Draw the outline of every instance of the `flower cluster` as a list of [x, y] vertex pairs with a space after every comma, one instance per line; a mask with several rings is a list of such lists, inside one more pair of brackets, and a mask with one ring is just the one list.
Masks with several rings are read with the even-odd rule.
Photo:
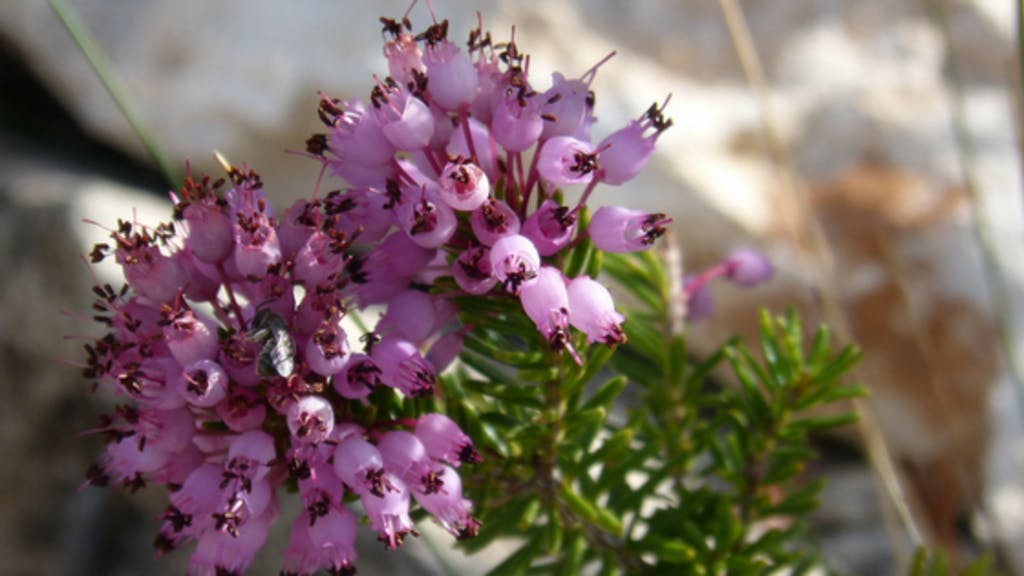
[[[633, 178], [649, 159], [658, 135], [672, 124], [657, 105], [595, 145], [591, 141], [594, 68], [574, 80], [556, 73], [549, 88], [536, 90], [528, 77], [529, 60], [512, 41], [497, 44], [478, 26], [463, 51], [448, 39], [447, 20], [414, 34], [410, 21], [383, 19], [389, 76], [377, 79], [367, 102], [321, 97], [317, 112], [328, 130], [307, 140], [307, 153], [348, 187], [300, 200], [278, 217], [256, 172], [224, 163], [228, 179], [189, 176], [173, 198], [175, 222], [153, 228], [123, 221], [91, 254], [93, 262], [112, 255], [128, 280], [124, 288], [96, 287], [95, 319], [109, 328], [105, 336], [88, 345], [85, 376], [129, 399], [102, 423], [110, 444], [88, 477], [92, 484], [114, 483], [135, 489], [149, 483], [165, 484], [170, 500], [156, 544], [160, 552], [198, 541], [190, 563], [195, 574], [243, 573], [278, 515], [281, 488], [299, 493], [305, 509], [293, 523], [283, 574], [354, 573], [356, 517], [346, 504], [358, 499], [371, 527], [390, 548], [416, 532], [409, 514], [412, 500], [459, 539], [479, 530], [455, 468], [481, 459], [472, 442], [447, 415], [426, 412], [417, 400], [434, 396], [438, 374], [460, 353], [468, 327], [460, 324], [453, 297], [516, 299], [549, 347], [579, 361], [575, 348], [585, 341], [613, 346], [626, 340], [609, 290], [590, 276], [567, 278], [560, 267], [568, 252], [584, 240], [607, 252], [646, 250], [664, 231], [668, 218], [617, 207], [596, 209], [584, 227], [587, 200], [597, 184], [619, 185]], [[372, 305], [385, 310], [374, 328], [354, 338], [347, 317]], [[390, 395], [411, 410], [408, 418], [379, 417], [373, 404]], [[560, 186], [582, 185], [580, 202], [563, 206]]]

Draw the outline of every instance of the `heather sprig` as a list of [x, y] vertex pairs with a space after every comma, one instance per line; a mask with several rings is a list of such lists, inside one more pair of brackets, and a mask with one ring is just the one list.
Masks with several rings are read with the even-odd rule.
[[[193, 574], [239, 574], [246, 570], [279, 516], [281, 497], [302, 501], [283, 560], [282, 574], [353, 574], [358, 557], [354, 542], [360, 517], [389, 549], [418, 534], [416, 519], [429, 516], [472, 551], [502, 536], [524, 536], [528, 543], [496, 569], [497, 573], [547, 569], [573, 575], [587, 564], [628, 572], [680, 561], [709, 563], [692, 534], [705, 526], [680, 516], [682, 530], [658, 528], [665, 519], [648, 505], [660, 500], [683, 512], [698, 499], [683, 480], [702, 455], [715, 464], [696, 477], [733, 488], [710, 499], [736, 553], [745, 552], [746, 524], [767, 515], [759, 497], [762, 485], [792, 480], [806, 431], [846, 422], [790, 420], [793, 413], [858, 392], [835, 383], [854, 353], [831, 359], [820, 343], [805, 366], [798, 345], [767, 358], [771, 379], [752, 381], [743, 372], [763, 370], [739, 345], [725, 350], [745, 387], [734, 395], [701, 393], [707, 368], [689, 366], [669, 308], [694, 296], [716, 275], [748, 287], [771, 277], [771, 265], [756, 252], [738, 251], [676, 295], [652, 247], [671, 221], [667, 216], [589, 203], [596, 186], [626, 184], [649, 162], [659, 135], [673, 124], [658, 103], [596, 145], [590, 138], [595, 102], [590, 86], [600, 63], [573, 80], [558, 73], [543, 87], [529, 77], [529, 58], [513, 40], [498, 43], [478, 25], [463, 50], [452, 41], [444, 19], [415, 33], [411, 21], [382, 18], [386, 77], [374, 77], [367, 101], [319, 97], [316, 111], [326, 130], [307, 139], [305, 153], [327, 176], [311, 194], [278, 213], [257, 172], [219, 157], [226, 177], [188, 176], [173, 200], [173, 221], [153, 227], [123, 220], [90, 255], [94, 263], [113, 256], [125, 275], [124, 287], [96, 286], [95, 318], [107, 332], [87, 346], [85, 376], [124, 400], [99, 429], [110, 441], [87, 481], [138, 489], [151, 483], [166, 487], [169, 500], [155, 544], [161, 554], [195, 542], [189, 566]], [[727, 418], [709, 424], [697, 414], [707, 408], [745, 411], [758, 440], [734, 453]], [[643, 407], [630, 410], [625, 422], [610, 417], [614, 403], [629, 381], [643, 390]], [[650, 309], [627, 313], [617, 307], [604, 274]], [[779, 458], [782, 474], [751, 478], [745, 469], [774, 463]], [[356, 320], [370, 308], [381, 313], [371, 330]], [[774, 321], [767, 319], [764, 341], [778, 347]], [[580, 200], [566, 204], [563, 187], [579, 186]], [[793, 318], [780, 324], [789, 339], [800, 329]], [[761, 423], [764, 399], [779, 413]], [[744, 503], [737, 515], [725, 503], [729, 497]]]

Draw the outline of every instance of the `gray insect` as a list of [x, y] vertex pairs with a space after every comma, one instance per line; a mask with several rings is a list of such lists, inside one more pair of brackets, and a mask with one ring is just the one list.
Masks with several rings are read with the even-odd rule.
[[249, 339], [262, 344], [257, 363], [257, 373], [263, 377], [272, 377], [276, 375], [285, 378], [291, 377], [295, 369], [295, 362], [296, 346], [294, 340], [289, 332], [287, 324], [281, 316], [268, 309], [263, 308], [257, 312], [250, 325]]

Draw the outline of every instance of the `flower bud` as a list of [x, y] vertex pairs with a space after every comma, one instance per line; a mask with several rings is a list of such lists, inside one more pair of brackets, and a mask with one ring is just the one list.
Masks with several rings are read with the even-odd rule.
[[774, 275], [774, 268], [770, 261], [762, 254], [756, 251], [748, 249], [738, 249], [729, 254], [724, 262], [726, 269], [725, 275], [736, 284], [743, 287], [752, 287], [770, 280]]

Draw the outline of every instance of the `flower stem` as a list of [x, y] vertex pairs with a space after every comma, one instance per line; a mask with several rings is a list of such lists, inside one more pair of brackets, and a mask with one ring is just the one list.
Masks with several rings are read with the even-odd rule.
[[65, 0], [49, 0], [50, 6], [81, 52], [85, 56], [98, 78], [112, 98], [163, 175], [171, 186], [176, 186], [181, 179], [181, 175], [171, 165], [151, 134], [130, 104], [121, 84], [111, 67], [109, 62], [93, 37]]

